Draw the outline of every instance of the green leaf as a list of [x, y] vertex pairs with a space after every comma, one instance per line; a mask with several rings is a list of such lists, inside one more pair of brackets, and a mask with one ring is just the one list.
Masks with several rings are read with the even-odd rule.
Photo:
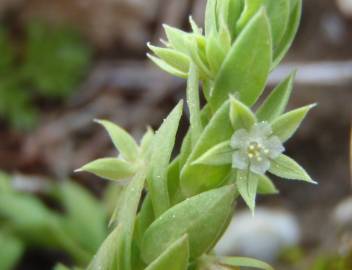
[[208, 0], [207, 2], [205, 14], [205, 34], [207, 38], [212, 32], [217, 32], [217, 0]]
[[282, 142], [284, 142], [291, 138], [293, 135], [297, 130], [306, 116], [309, 111], [317, 105], [315, 104], [311, 105], [309, 105], [289, 112], [277, 118], [272, 124], [272, 129], [275, 136], [279, 137]]
[[137, 160], [139, 155], [139, 150], [138, 146], [133, 138], [123, 129], [111, 122], [103, 120], [95, 120], [96, 122], [100, 124], [106, 129], [110, 136], [115, 147], [119, 150], [122, 157], [128, 161], [132, 161], [132, 162]]
[[92, 173], [96, 175], [105, 179], [112, 180], [119, 180], [128, 178], [134, 175], [136, 171], [135, 165], [129, 163], [123, 160], [116, 158], [102, 158], [89, 163], [85, 165], [81, 168], [75, 171], [77, 172], [84, 171]]
[[69, 270], [71, 269], [61, 264], [59, 264], [55, 266], [54, 269], [55, 270]]
[[229, 29], [230, 32], [232, 36], [232, 38], [235, 38], [236, 34], [236, 24], [242, 13], [244, 6], [243, 0], [230, 0], [228, 9], [229, 9], [228, 15], [227, 22]]
[[249, 208], [254, 214], [257, 190], [259, 181], [259, 176], [253, 173], [248, 170], [246, 171], [242, 170], [238, 170], [237, 174], [236, 185], [241, 196], [244, 200]]
[[195, 161], [191, 164], [194, 165], [198, 164], [209, 165], [224, 165], [231, 164], [232, 162], [232, 158], [233, 150], [230, 145], [230, 141], [226, 141], [217, 145], [210, 149]]
[[289, 20], [290, 6], [290, 0], [264, 0], [264, 3], [266, 7], [270, 21], [272, 33], [273, 43], [274, 49], [276, 49], [283, 37], [286, 31]]
[[141, 198], [146, 178], [146, 174], [143, 170], [138, 172], [131, 181], [127, 187], [125, 192], [120, 210], [118, 214], [118, 221], [122, 226], [122, 245], [121, 256], [119, 262], [122, 269], [127, 270], [131, 270], [132, 256], [132, 244], [133, 236], [135, 229], [136, 216]]
[[259, 194], [267, 195], [278, 194], [279, 192], [272, 181], [265, 175], [258, 175], [259, 179], [257, 191], [258, 195]]
[[302, 0], [290, 0], [290, 18], [284, 35], [281, 40], [280, 44], [279, 44], [274, 52], [272, 68], [270, 69], [273, 69], [279, 64], [286, 54], [288, 50], [291, 46], [295, 37], [300, 23], [302, 11]]
[[120, 267], [119, 259], [121, 258], [121, 248], [123, 240], [122, 235], [123, 237], [121, 225], [120, 225], [114, 229], [103, 243], [94, 257], [92, 261], [87, 268], [87, 270], [95, 270], [99, 269], [110, 270], [121, 270], [124, 269]]
[[165, 31], [166, 35], [171, 47], [187, 55], [189, 55], [189, 38], [193, 35], [188, 33], [187, 33], [176, 28], [164, 24], [163, 26]]
[[152, 155], [150, 165], [150, 170], [148, 178], [148, 190], [150, 193], [153, 204], [154, 211], [156, 216], [161, 215], [165, 210], [169, 208], [170, 203], [167, 184], [167, 173], [168, 167], [175, 141], [177, 131], [183, 108], [182, 100], [164, 121], [155, 135], [154, 138]]
[[151, 225], [155, 218], [153, 208], [153, 206], [149, 195], [147, 195], [143, 202], [141, 209], [138, 215], [136, 221], [135, 238], [137, 241], [138, 246], [139, 244], [139, 249], [142, 242], [143, 236], [148, 227]]
[[203, 128], [201, 120], [200, 110], [199, 91], [199, 76], [198, 71], [196, 66], [193, 62], [190, 67], [189, 76], [187, 84], [187, 101], [190, 114], [190, 128], [192, 144], [194, 146], [196, 143], [202, 132]]
[[189, 244], [188, 237], [189, 236], [185, 235], [178, 240], [169, 247], [154, 261], [144, 270], [166, 270], [164, 269], [173, 270], [187, 270], [189, 257]]
[[263, 121], [272, 122], [284, 112], [288, 102], [290, 96], [292, 92], [293, 82], [296, 72], [294, 72], [282, 82], [273, 90], [269, 96], [259, 108], [256, 114], [258, 121]]
[[234, 199], [235, 193], [233, 186], [226, 186], [221, 188], [202, 193], [186, 200], [178, 204], [170, 209], [157, 219], [148, 229], [145, 233], [142, 245], [142, 257], [145, 262], [149, 263], [154, 260], [159, 256], [178, 239], [185, 234], [189, 235], [190, 253], [190, 258], [194, 259], [211, 249], [220, 236], [228, 219], [232, 215], [233, 207], [232, 203]]
[[185, 79], [188, 77], [188, 74], [177, 69], [165, 62], [165, 61], [158, 58], [150, 54], [147, 54], [147, 57], [156, 64], [159, 68], [168, 73], [174, 76]]
[[233, 97], [231, 97], [230, 102], [230, 119], [234, 130], [241, 128], [244, 128], [248, 130], [252, 128], [252, 126], [257, 122], [256, 117], [251, 110], [251, 109]]
[[206, 46], [206, 54], [207, 60], [210, 66], [211, 70], [213, 74], [217, 74], [225, 58], [226, 54], [218, 37], [214, 32], [210, 33], [210, 34], [207, 39]]
[[8, 233], [7, 233], [5, 229], [4, 231], [0, 231], [0, 241], [1, 245], [0, 252], [0, 269], [5, 270], [10, 270], [15, 269], [16, 264], [17, 264], [21, 257], [24, 251], [24, 244], [19, 240]]
[[70, 234], [71, 238], [82, 246], [86, 250], [94, 254], [107, 235], [106, 224], [107, 216], [100, 202], [88, 192], [88, 191], [71, 181], [65, 181], [59, 185], [59, 198], [65, 210], [65, 227]]
[[244, 0], [244, 9], [241, 14], [241, 16], [237, 22], [236, 29], [236, 33], [239, 33], [247, 25], [250, 20], [258, 11], [262, 5], [263, 1], [264, 0]]
[[243, 267], [247, 267], [259, 269], [268, 270], [274, 270], [271, 266], [264, 262], [255, 259], [243, 257], [214, 257], [212, 260], [224, 266], [228, 266]]
[[160, 48], [152, 45], [148, 43], [148, 45], [149, 49], [153, 51], [156, 55], [168, 64], [176, 69], [181, 71], [182, 72], [187, 73], [189, 69], [190, 63], [190, 58], [186, 55], [185, 54], [173, 49], [165, 48]]
[[183, 193], [188, 196], [191, 196], [216, 187], [223, 183], [230, 169], [231, 165], [221, 166], [197, 165], [191, 164], [214, 146], [230, 139], [233, 134], [233, 129], [229, 117], [229, 102], [226, 102], [214, 115], [204, 130], [202, 134], [184, 166], [181, 171], [181, 176], [180, 183]]
[[317, 182], [313, 181], [311, 178], [303, 168], [295, 161], [289, 157], [285, 155], [280, 155], [280, 156], [271, 162], [271, 167], [269, 170], [269, 172], [277, 176], [288, 179], [295, 180], [300, 180], [308, 182], [313, 184], [317, 184]]
[[151, 154], [153, 138], [154, 138], [154, 132], [149, 126], [147, 130], [147, 131], [144, 135], [141, 141], [140, 147], [141, 149], [142, 154], [146, 160], [149, 160]]
[[239, 94], [239, 100], [248, 106], [253, 105], [264, 89], [271, 65], [272, 53], [270, 26], [267, 16], [264, 10], [260, 10], [251, 20], [236, 40], [228, 54], [216, 78], [215, 83], [210, 100], [211, 107], [215, 110], [220, 107], [223, 102], [228, 99], [229, 94]]

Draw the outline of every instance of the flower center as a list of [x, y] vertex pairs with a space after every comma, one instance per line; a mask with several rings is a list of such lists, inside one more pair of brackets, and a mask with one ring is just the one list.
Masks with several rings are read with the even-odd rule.
[[269, 150], [266, 148], [261, 144], [257, 142], [250, 142], [248, 146], [247, 152], [248, 154], [249, 159], [255, 159], [258, 161], [262, 161], [265, 156], [265, 155], [269, 154]]

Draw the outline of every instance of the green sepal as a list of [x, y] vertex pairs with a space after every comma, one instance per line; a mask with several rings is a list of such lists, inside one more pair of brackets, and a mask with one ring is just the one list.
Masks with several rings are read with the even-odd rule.
[[[272, 52], [270, 26], [269, 21], [264, 9], [261, 9], [250, 21], [238, 37], [228, 53], [216, 78], [209, 102], [214, 111], [218, 109], [228, 98], [230, 94], [239, 95], [239, 100], [248, 106], [253, 105], [263, 91], [267, 80], [271, 64]], [[254, 78], [252, 74], [256, 74]]]
[[154, 136], [154, 130], [153, 132], [152, 128], [148, 127], [147, 131], [144, 135], [141, 140], [140, 146], [141, 152], [146, 162], [147, 161], [148, 161], [150, 157], [152, 149], [152, 144]]
[[120, 153], [122, 157], [128, 161], [132, 161], [132, 162], [136, 161], [139, 155], [139, 148], [134, 139], [123, 129], [111, 122], [103, 120], [95, 120], [97, 123], [102, 125], [107, 131], [111, 138], [113, 143], [116, 148]]
[[230, 145], [230, 141], [226, 141], [215, 146], [210, 149], [200, 157], [191, 164], [194, 165], [200, 164], [207, 165], [216, 165], [214, 166], [231, 164], [232, 162], [232, 158], [233, 150]]
[[189, 236], [185, 235], [175, 242], [169, 247], [154, 261], [144, 270], [166, 270], [164, 269], [173, 270], [187, 270], [189, 258], [189, 242], [188, 237]]
[[170, 207], [170, 202], [167, 184], [167, 176], [168, 166], [174, 146], [177, 132], [183, 109], [183, 103], [181, 100], [178, 104], [164, 121], [154, 136], [152, 152], [150, 163], [150, 170], [148, 176], [148, 190], [150, 193], [153, 204], [154, 212], [157, 217]]
[[144, 235], [142, 246], [142, 258], [146, 263], [150, 263], [163, 253], [168, 247], [183, 235], [188, 234], [190, 247], [190, 256], [191, 260], [196, 258], [213, 247], [223, 231], [226, 222], [233, 211], [233, 203], [235, 195], [234, 185], [231, 185], [205, 192], [190, 198], [174, 206], [157, 219], [154, 222], [147, 230]]
[[274, 135], [278, 137], [282, 142], [285, 142], [292, 137], [299, 127], [309, 111], [316, 106], [316, 104], [312, 104], [304, 107], [299, 108], [284, 114], [279, 117], [274, 121], [272, 123], [272, 128]]
[[236, 186], [241, 196], [245, 202], [252, 212], [253, 214], [255, 210], [256, 198], [256, 197], [259, 180], [260, 177], [256, 174], [255, 174], [248, 170], [238, 170], [237, 173]]
[[231, 97], [230, 100], [230, 118], [232, 126], [235, 130], [241, 128], [247, 129], [248, 130], [257, 122], [256, 117], [249, 107], [248, 107], [244, 104], [233, 97]]
[[304, 169], [295, 161], [289, 157], [283, 154], [271, 162], [271, 167], [269, 170], [269, 172], [279, 177], [292, 180], [299, 180], [308, 182], [313, 184], [317, 184], [318, 183], [312, 180], [312, 179]]
[[270, 178], [265, 175], [258, 175], [259, 179], [257, 191], [258, 194], [266, 195], [270, 195], [277, 194], [280, 192], [278, 190]]
[[293, 85], [293, 81], [296, 74], [294, 71], [291, 75], [282, 82], [272, 91], [268, 97], [258, 109], [256, 114], [258, 121], [263, 121], [272, 122], [284, 112], [292, 92]]
[[136, 166], [132, 164], [121, 159], [115, 158], [101, 158], [103, 159], [98, 159], [87, 164], [75, 171], [78, 172], [84, 171], [87, 172], [92, 173], [96, 175], [105, 179], [114, 181], [115, 180], [120, 180], [128, 178], [132, 176], [136, 173]]

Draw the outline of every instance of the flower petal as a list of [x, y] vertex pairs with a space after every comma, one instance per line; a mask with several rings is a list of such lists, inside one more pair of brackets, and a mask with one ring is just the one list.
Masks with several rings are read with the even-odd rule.
[[273, 132], [271, 126], [268, 122], [263, 122], [257, 123], [253, 126], [250, 132], [250, 137], [255, 140], [262, 140], [270, 136]]
[[259, 161], [256, 159], [252, 159], [250, 162], [250, 170], [255, 173], [258, 174], [262, 175], [265, 174], [266, 171], [269, 170], [270, 166], [270, 161], [268, 159], [264, 158], [263, 159]]
[[242, 149], [246, 148], [248, 143], [249, 138], [249, 134], [246, 129], [241, 129], [237, 131], [236, 131], [232, 137], [231, 140], [231, 147], [234, 149]]
[[271, 136], [265, 143], [265, 147], [269, 150], [269, 154], [268, 155], [271, 159], [275, 159], [276, 158], [285, 151], [285, 149], [280, 139], [276, 136]]
[[232, 167], [235, 168], [243, 170], [248, 168], [249, 163], [249, 159], [247, 153], [244, 151], [237, 151], [233, 153], [232, 160]]

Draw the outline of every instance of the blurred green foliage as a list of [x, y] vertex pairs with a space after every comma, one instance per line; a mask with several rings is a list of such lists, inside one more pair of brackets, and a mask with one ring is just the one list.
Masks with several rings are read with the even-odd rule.
[[85, 189], [71, 181], [65, 181], [57, 184], [53, 184], [47, 195], [60, 210], [54, 210], [50, 208], [38, 198], [33, 195], [17, 191], [12, 188], [11, 181], [11, 177], [0, 172], [0, 244], [8, 248], [0, 248], [0, 270], [11, 270], [17, 264], [26, 248], [35, 247], [64, 251], [69, 255], [77, 265], [85, 265], [94, 254], [99, 246], [107, 235], [107, 212], [104, 205], [100, 202]]
[[352, 250], [348, 255], [344, 256], [337, 256], [339, 255], [331, 256], [322, 256], [318, 258], [317, 259], [314, 264], [311, 270], [351, 270], [352, 268]]
[[38, 117], [38, 109], [34, 104], [36, 99], [63, 99], [68, 97], [73, 91], [87, 70], [91, 59], [91, 48], [81, 38], [78, 32], [66, 27], [50, 27], [45, 24], [36, 22], [31, 22], [25, 30], [25, 38], [19, 42], [12, 38], [9, 33], [4, 27], [0, 28], [0, 117], [8, 121], [10, 125], [17, 129], [28, 130], [34, 126]]

